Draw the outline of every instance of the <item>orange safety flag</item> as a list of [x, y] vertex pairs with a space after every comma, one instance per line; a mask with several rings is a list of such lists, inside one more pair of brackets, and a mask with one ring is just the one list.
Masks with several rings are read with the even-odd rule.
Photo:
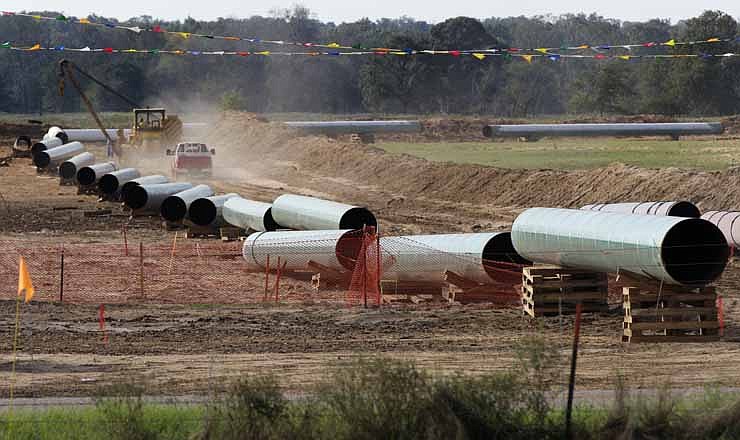
[[40, 44], [36, 44], [30, 48], [29, 48], [25, 50], [32, 51], [36, 51], [41, 50], [41, 48]]
[[532, 55], [522, 55], [522, 57], [527, 63], [531, 64], [533, 57]]
[[32, 283], [25, 261], [21, 255], [19, 266], [18, 291], [18, 297], [25, 292], [25, 302], [27, 303], [31, 301], [35, 292]]

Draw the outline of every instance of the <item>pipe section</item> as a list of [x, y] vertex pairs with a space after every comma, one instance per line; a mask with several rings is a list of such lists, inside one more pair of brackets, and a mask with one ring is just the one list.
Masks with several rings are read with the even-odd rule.
[[724, 235], [729, 245], [735, 248], [740, 247], [740, 212], [732, 211], [708, 211], [700, 217], [710, 222], [717, 226]]
[[528, 264], [529, 261], [521, 257], [514, 248], [509, 232], [493, 233], [449, 234], [381, 237], [380, 242], [383, 251], [393, 256], [383, 267], [383, 279], [392, 279], [404, 281], [445, 282], [444, 272], [448, 270], [473, 281], [486, 284], [502, 280], [500, 269], [505, 268], [509, 271], [515, 271], [515, 266], [497, 266], [497, 263], [518, 264]]
[[336, 270], [353, 270], [358, 254], [362, 247], [362, 231], [342, 230], [330, 230], [328, 231], [285, 231], [255, 232], [246, 238], [243, 247], [243, 256], [246, 261], [248, 270], [261, 271], [265, 269], [268, 256], [270, 260], [270, 268], [276, 268], [278, 257], [287, 270], [305, 270], [311, 261]]
[[648, 202], [626, 203], [600, 204], [592, 204], [583, 206], [579, 209], [586, 210], [606, 212], [626, 213], [648, 215], [670, 216], [698, 218], [701, 216], [700, 210], [693, 203], [686, 201], [669, 201], [667, 202]]
[[41, 169], [54, 167], [60, 163], [77, 155], [85, 151], [84, 146], [79, 142], [73, 142], [66, 144], [40, 152], [33, 156], [33, 163], [37, 168]]
[[170, 222], [178, 222], [183, 220], [187, 215], [188, 209], [192, 202], [198, 199], [213, 196], [214, 193], [208, 185], [200, 184], [195, 186], [174, 194], [164, 199], [161, 205], [160, 212], [161, 216], [166, 220]]
[[682, 135], [698, 135], [721, 134], [724, 130], [722, 123], [691, 122], [693, 123], [610, 123], [578, 124], [532, 124], [510, 125], [488, 125], [483, 127], [483, 135], [490, 138], [497, 137], [525, 137], [532, 138], [562, 136], [635, 136], [668, 135], [676, 138]]
[[61, 139], [63, 144], [69, 143], [70, 141], [68, 137], [61, 128], [56, 126], [51, 126], [43, 138], [45, 140], [50, 139], [57, 138]]
[[117, 165], [113, 162], [105, 162], [103, 163], [99, 163], [83, 167], [77, 173], [77, 180], [80, 186], [86, 187], [87, 186], [95, 185], [103, 175], [117, 170]]
[[162, 184], [169, 183], [169, 178], [165, 176], [161, 175], [150, 175], [137, 178], [127, 182], [121, 186], [120, 192], [121, 200], [125, 200], [127, 194], [130, 190], [136, 186], [143, 185]]
[[346, 134], [377, 133], [416, 133], [421, 131], [421, 124], [417, 121], [398, 120], [400, 121], [307, 121], [285, 122], [284, 125], [289, 128], [299, 130], [306, 133], [318, 134], [329, 134], [333, 135]]
[[191, 203], [188, 209], [188, 217], [190, 221], [199, 226], [220, 225], [224, 223], [223, 210], [225, 203], [229, 200], [235, 198], [239, 198], [239, 195], [235, 193], [228, 194], [197, 199]]
[[59, 167], [59, 174], [62, 179], [70, 180], [75, 179], [79, 170], [84, 167], [93, 164], [95, 160], [94, 154], [89, 152], [83, 152], [61, 163]]
[[625, 272], [662, 281], [671, 284], [699, 286], [711, 283], [719, 277], [725, 268], [729, 254], [727, 243], [721, 231], [711, 223], [703, 219], [640, 215], [551, 208], [532, 208], [526, 210], [516, 218], [512, 228], [512, 242], [517, 252], [523, 257], [535, 262], [548, 263], [581, 269], [612, 273]]
[[272, 204], [261, 202], [246, 199], [239, 197], [227, 200], [224, 204], [223, 209], [223, 216], [226, 222], [230, 224], [246, 230], [263, 231], [273, 231], [279, 228], [272, 215]]
[[125, 168], [120, 170], [107, 173], [101, 177], [98, 183], [98, 188], [101, 194], [112, 195], [119, 191], [124, 184], [140, 177], [140, 174], [138, 170], [134, 168]]
[[365, 226], [378, 226], [375, 216], [366, 208], [310, 197], [288, 194], [279, 196], [273, 203], [271, 212], [274, 220], [283, 228], [301, 230], [361, 229]]
[[161, 184], [141, 184], [133, 186], [125, 193], [124, 200], [125, 205], [134, 211], [150, 213], [160, 213], [161, 206], [164, 200], [170, 196], [186, 190], [193, 187], [191, 183], [163, 183]]
[[33, 156], [40, 152], [63, 145], [64, 143], [61, 138], [55, 137], [50, 138], [42, 140], [33, 144], [31, 147], [31, 152], [32, 156]]

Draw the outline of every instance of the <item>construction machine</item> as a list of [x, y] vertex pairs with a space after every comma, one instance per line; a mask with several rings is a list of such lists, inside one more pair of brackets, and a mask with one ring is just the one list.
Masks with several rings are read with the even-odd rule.
[[[112, 147], [113, 153], [122, 158], [124, 145], [138, 147], [140, 151], [160, 154], [169, 146], [177, 144], [182, 136], [182, 121], [175, 115], [167, 115], [164, 108], [145, 108], [83, 70], [71, 61], [64, 59], [59, 62], [59, 87], [60, 95], [64, 97], [65, 79], [68, 79], [80, 96], [101, 131]], [[128, 139], [126, 141], [123, 130], [118, 130], [116, 140], [112, 139], [99, 117], [91, 102], [80, 85], [76, 74], [82, 75], [107, 91], [129, 104], [133, 110], [133, 118], [131, 131]]]

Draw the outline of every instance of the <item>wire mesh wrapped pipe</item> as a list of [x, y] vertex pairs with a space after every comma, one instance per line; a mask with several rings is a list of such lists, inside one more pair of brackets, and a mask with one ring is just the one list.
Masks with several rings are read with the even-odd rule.
[[283, 228], [299, 230], [361, 229], [365, 226], [377, 226], [377, 221], [374, 215], [366, 208], [305, 196], [287, 194], [279, 196], [273, 203], [271, 211], [273, 219]]
[[724, 235], [715, 225], [703, 219], [660, 216], [636, 215], [566, 209], [542, 208], [532, 208], [526, 210], [517, 217], [512, 227], [512, 244], [521, 256], [534, 262], [555, 264], [566, 267], [611, 273], [626, 272], [672, 284], [699, 286], [710, 283], [718, 278], [726, 267], [729, 251]]
[[202, 198], [193, 201], [188, 208], [188, 217], [190, 221], [199, 226], [218, 225], [224, 224], [223, 211], [224, 204], [229, 200], [235, 198], [240, 198], [238, 194], [234, 193], [227, 194]]
[[193, 201], [202, 198], [213, 196], [214, 193], [210, 186], [204, 184], [200, 184], [171, 195], [164, 199], [161, 205], [160, 212], [161, 216], [166, 220], [172, 222], [177, 222], [181, 221], [187, 217], [188, 209]]
[[32, 156], [40, 152], [63, 145], [64, 143], [59, 137], [53, 137], [48, 139], [44, 139], [35, 143], [31, 147], [31, 152]]
[[163, 175], [147, 175], [149, 176], [144, 176], [133, 179], [125, 183], [121, 186], [120, 193], [121, 199], [125, 200], [128, 193], [131, 189], [137, 186], [142, 185], [162, 184], [169, 183], [169, 178]]
[[490, 138], [495, 137], [521, 137], [586, 136], [638, 136], [665, 135], [676, 137], [683, 135], [698, 135], [721, 134], [724, 130], [721, 123], [693, 122], [689, 123], [620, 123], [566, 124], [529, 124], [507, 125], [488, 125], [483, 127], [483, 135]]
[[77, 181], [82, 186], [86, 186], [95, 185], [103, 175], [117, 170], [117, 165], [113, 162], [106, 162], [94, 164], [80, 168], [77, 174]]
[[43, 151], [38, 152], [33, 158], [34, 165], [41, 169], [54, 167], [62, 162], [75, 156], [85, 151], [85, 147], [79, 142], [71, 142], [66, 144]]
[[255, 232], [246, 238], [243, 247], [243, 255], [249, 270], [260, 271], [265, 269], [269, 255], [271, 268], [275, 268], [279, 257], [281, 266], [285, 264], [285, 270], [303, 270], [309, 268], [310, 261], [335, 270], [353, 270], [358, 254], [362, 248], [362, 231], [346, 230], [330, 230], [328, 231], [279, 231]]
[[303, 121], [285, 122], [284, 125], [289, 128], [312, 134], [328, 134], [332, 135], [347, 134], [380, 133], [413, 133], [421, 131], [421, 125], [419, 121], [400, 120], [396, 121]]
[[517, 253], [513, 246], [510, 232], [492, 233], [450, 234], [381, 237], [380, 243], [383, 254], [383, 279], [436, 282], [445, 282], [445, 272], [450, 271], [470, 280], [482, 283], [500, 282], [506, 279], [511, 280], [511, 275], [518, 271], [514, 278], [521, 281], [521, 271], [518, 265], [530, 263]]
[[224, 203], [223, 210], [223, 216], [225, 221], [230, 224], [247, 230], [262, 231], [272, 231], [278, 229], [279, 225], [275, 221], [272, 216], [272, 204], [236, 197], [228, 200]]
[[75, 179], [77, 175], [78, 170], [95, 162], [94, 154], [89, 152], [83, 152], [61, 163], [59, 167], [59, 174], [62, 179]]
[[594, 204], [586, 205], [579, 209], [586, 210], [606, 212], [627, 213], [649, 215], [669, 216], [699, 218], [701, 215], [700, 210], [693, 203], [686, 201], [666, 201], [662, 202], [646, 202], [624, 203]]
[[143, 213], [154, 213], [159, 214], [162, 204], [167, 197], [191, 188], [193, 184], [187, 183], [165, 183], [161, 184], [144, 184], [133, 186], [130, 190], [126, 192], [124, 200], [125, 205], [131, 209]]
[[107, 173], [102, 176], [98, 182], [98, 189], [102, 194], [111, 195], [118, 192], [124, 184], [140, 177], [140, 172], [135, 168], [123, 168], [123, 169]]
[[717, 226], [724, 235], [729, 245], [735, 248], [740, 247], [740, 212], [734, 211], [708, 211], [701, 216], [701, 217]]

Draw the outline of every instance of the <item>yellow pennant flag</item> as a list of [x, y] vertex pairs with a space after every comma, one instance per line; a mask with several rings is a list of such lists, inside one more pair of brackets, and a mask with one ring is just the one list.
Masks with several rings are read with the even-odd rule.
[[27, 303], [31, 301], [35, 292], [32, 283], [24, 258], [21, 255], [19, 266], [18, 291], [18, 296], [21, 296], [25, 291], [25, 302]]
[[40, 44], [35, 44], [35, 45], [28, 49], [26, 50], [31, 51], [36, 51], [41, 50], [41, 48]]
[[672, 39], [662, 44], [666, 45], [664, 46], [669, 46], [673, 47], [677, 44], [676, 43], [674, 39]]
[[473, 53], [472, 55], [479, 60], [482, 60], [486, 58], [486, 55], [481, 53]]
[[33, 15], [32, 18], [36, 20], [41, 20], [42, 18], [42, 16], [38, 15]]
[[326, 45], [326, 47], [331, 48], [338, 48], [341, 46], [337, 43], [333, 42]]
[[623, 60], [628, 60], [632, 57], [628, 55], [621, 55], [617, 57]]
[[178, 32], [178, 33], [182, 38], [186, 39], [190, 38], [190, 36], [191, 34], [187, 32]]
[[590, 46], [586, 44], [584, 44], [579, 46], [578, 46], [574, 49], [586, 49], [590, 48]]
[[547, 54], [548, 50], [545, 48], [536, 48], [538, 49], [534, 49], [538, 52], [545, 54]]
[[269, 56], [271, 52], [269, 51], [260, 51], [262, 52], [257, 52], [254, 54], [258, 55]]
[[531, 55], [522, 55], [522, 57], [527, 63], [531, 64], [533, 56]]

